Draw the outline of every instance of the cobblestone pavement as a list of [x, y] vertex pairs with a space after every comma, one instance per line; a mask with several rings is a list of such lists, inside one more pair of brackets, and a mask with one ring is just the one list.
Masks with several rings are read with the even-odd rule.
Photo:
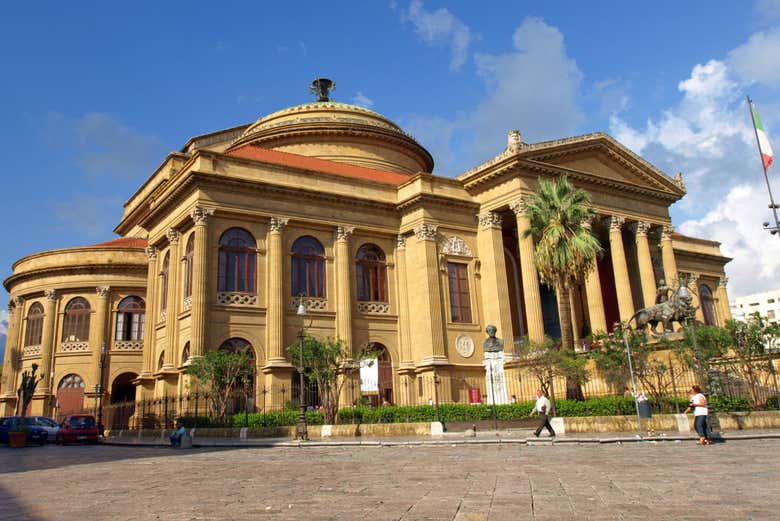
[[748, 440], [701, 447], [689, 442], [636, 443], [601, 445], [496, 445], [269, 448], [175, 450], [150, 447], [88, 446], [27, 448], [17, 451], [0, 446], [0, 520], [15, 520], [309, 520], [551, 520], [778, 520], [780, 508], [780, 440]]

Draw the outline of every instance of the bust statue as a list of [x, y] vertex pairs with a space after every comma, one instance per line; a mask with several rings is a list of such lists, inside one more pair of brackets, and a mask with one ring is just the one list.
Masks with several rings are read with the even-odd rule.
[[491, 353], [502, 352], [504, 347], [504, 343], [501, 339], [496, 337], [497, 328], [493, 325], [488, 325], [485, 330], [488, 336], [482, 343], [484, 353]]

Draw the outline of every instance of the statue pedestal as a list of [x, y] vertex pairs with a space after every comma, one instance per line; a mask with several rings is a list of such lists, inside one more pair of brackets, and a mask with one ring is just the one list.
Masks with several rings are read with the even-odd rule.
[[509, 403], [506, 384], [506, 378], [504, 369], [505, 359], [504, 351], [498, 352], [485, 352], [483, 363], [486, 372], [487, 404], [492, 405], [494, 404], [499, 405]]

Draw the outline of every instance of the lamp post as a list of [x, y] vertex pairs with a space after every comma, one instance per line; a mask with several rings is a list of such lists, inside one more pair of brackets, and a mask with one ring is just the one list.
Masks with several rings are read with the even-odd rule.
[[305, 334], [305, 317], [307, 313], [306, 307], [304, 303], [304, 294], [299, 294], [299, 304], [297, 310], [297, 315], [301, 317], [302, 321], [301, 329], [299, 335], [300, 348], [299, 355], [299, 364], [297, 368], [299, 372], [299, 403], [300, 411], [298, 424], [295, 437], [299, 440], [309, 440], [308, 435], [304, 386], [304, 359], [303, 354]]
[[104, 431], [103, 426], [103, 409], [104, 377], [107, 349], [106, 345], [104, 342], [101, 347], [99, 363], [99, 382], [97, 386], [98, 400], [97, 422], [100, 435], [102, 436]]
[[439, 404], [439, 395], [438, 391], [439, 379], [435, 365], [433, 368], [434, 394], [435, 400], [435, 407], [436, 421], [441, 423], [441, 420]]

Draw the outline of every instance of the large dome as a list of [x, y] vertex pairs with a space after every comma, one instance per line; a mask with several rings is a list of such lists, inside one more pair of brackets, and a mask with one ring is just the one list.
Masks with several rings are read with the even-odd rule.
[[231, 149], [251, 143], [266, 148], [365, 167], [402, 173], [433, 172], [433, 159], [429, 153], [397, 125], [380, 114], [361, 107], [328, 100], [299, 105], [284, 109], [263, 117], [248, 127], [240, 137], [233, 142]]

